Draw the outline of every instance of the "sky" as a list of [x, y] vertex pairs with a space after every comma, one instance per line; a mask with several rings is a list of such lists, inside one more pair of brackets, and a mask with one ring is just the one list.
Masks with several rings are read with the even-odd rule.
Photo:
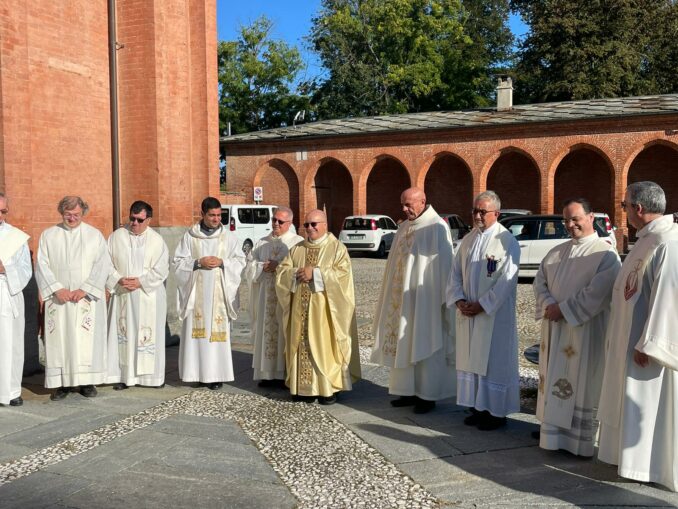
[[[297, 80], [302, 81], [322, 73], [319, 62], [307, 48], [307, 44], [303, 39], [310, 31], [311, 19], [320, 8], [320, 0], [217, 0], [217, 24], [219, 40], [236, 40], [239, 26], [249, 24], [263, 14], [273, 21], [273, 39], [283, 39], [291, 45], [296, 45], [302, 54], [302, 58], [306, 64], [306, 76], [299, 76]], [[518, 17], [513, 16], [510, 21], [511, 30], [519, 37], [527, 32], [527, 28]]]

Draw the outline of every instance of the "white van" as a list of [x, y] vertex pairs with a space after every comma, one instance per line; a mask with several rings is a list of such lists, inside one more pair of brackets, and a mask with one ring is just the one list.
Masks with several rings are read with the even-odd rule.
[[240, 205], [222, 205], [222, 216], [221, 220], [222, 224], [235, 234], [242, 244], [242, 248], [245, 253], [249, 253], [257, 241], [269, 234], [272, 230], [272, 219], [274, 211], [278, 206], [270, 205], [242, 204]]

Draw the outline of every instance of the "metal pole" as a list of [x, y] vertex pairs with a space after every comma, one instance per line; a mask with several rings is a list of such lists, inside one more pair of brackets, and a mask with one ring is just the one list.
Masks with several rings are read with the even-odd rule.
[[117, 58], [116, 54], [117, 50], [116, 33], [116, 11], [115, 0], [108, 0], [108, 31], [109, 53], [109, 77], [110, 99], [111, 131], [111, 146], [112, 180], [113, 220], [114, 230], [120, 227], [120, 175], [119, 166], [118, 109], [117, 80]]

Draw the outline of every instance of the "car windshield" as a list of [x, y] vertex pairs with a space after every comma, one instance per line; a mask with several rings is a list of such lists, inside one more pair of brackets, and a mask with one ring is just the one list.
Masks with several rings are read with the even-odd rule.
[[344, 223], [343, 230], [372, 230], [372, 219], [366, 218], [347, 218]]
[[594, 227], [597, 232], [598, 232], [599, 236], [607, 236], [610, 234], [607, 230], [606, 219], [603, 217], [595, 217], [594, 220]]

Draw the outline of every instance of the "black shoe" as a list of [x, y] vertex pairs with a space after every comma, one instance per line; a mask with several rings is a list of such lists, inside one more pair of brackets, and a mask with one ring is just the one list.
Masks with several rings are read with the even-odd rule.
[[420, 398], [417, 398], [417, 401], [414, 407], [414, 414], [424, 414], [429, 412], [433, 410], [436, 406], [436, 401], [424, 400]]
[[485, 419], [490, 416], [489, 412], [485, 411], [479, 411], [474, 408], [470, 408], [471, 415], [467, 416], [463, 421], [464, 424], [470, 426], [476, 426], [480, 424]]
[[24, 402], [24, 401], [21, 396], [18, 397], [13, 399], [9, 401], [9, 405], [12, 406], [22, 406]]
[[336, 403], [337, 399], [336, 395], [333, 395], [328, 397], [324, 397], [322, 396], [318, 397], [318, 403], [322, 405], [331, 405]]
[[537, 431], [533, 431], [531, 432], [531, 436], [533, 439], [540, 440], [540, 432], [538, 429]]
[[313, 403], [317, 397], [313, 396], [292, 395], [292, 400], [296, 402], [298, 402]]
[[70, 391], [70, 388], [66, 387], [60, 387], [55, 390], [55, 392], [49, 397], [53, 401], [57, 401], [62, 400], [67, 397]]
[[96, 397], [98, 393], [97, 390], [94, 385], [85, 385], [80, 387], [80, 394], [85, 397], [90, 398]]
[[506, 425], [507, 421], [506, 417], [496, 417], [491, 415], [485, 418], [482, 422], [478, 424], [477, 429], [484, 431], [488, 431], [495, 430]]
[[276, 384], [276, 380], [265, 380], [263, 379], [258, 382], [258, 386], [264, 388], [274, 387]]
[[223, 384], [222, 382], [216, 382], [212, 383], [208, 383], [207, 385], [208, 389], [213, 390], [217, 390], [221, 388], [222, 388]]
[[418, 400], [417, 396], [400, 396], [400, 397], [390, 402], [391, 405], [396, 408], [416, 405]]
[[126, 384], [122, 383], [117, 383], [113, 385], [113, 389], [117, 391], [128, 389], [128, 387]]

